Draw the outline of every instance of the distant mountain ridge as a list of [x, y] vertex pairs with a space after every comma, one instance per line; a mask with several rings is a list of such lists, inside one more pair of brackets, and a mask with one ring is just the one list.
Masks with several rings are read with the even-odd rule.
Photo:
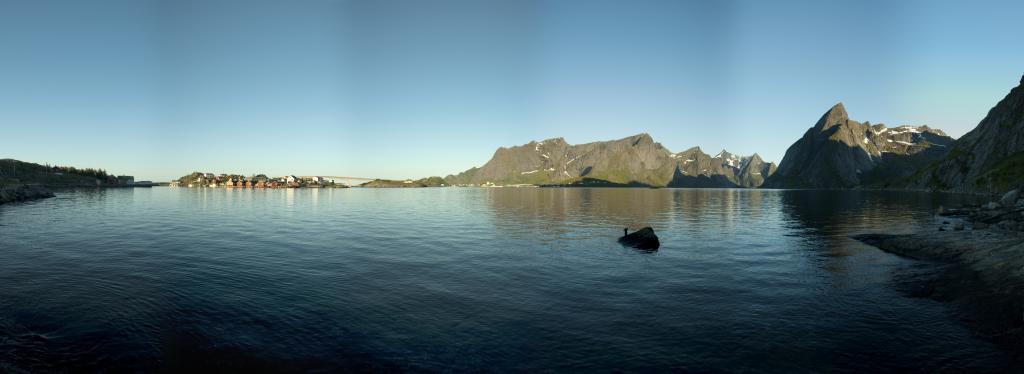
[[449, 185], [564, 185], [585, 180], [596, 180], [619, 184], [679, 187], [757, 187], [776, 169], [774, 163], [766, 163], [756, 154], [749, 157], [736, 156], [724, 150], [714, 157], [707, 155], [696, 146], [680, 153], [673, 153], [652, 139], [650, 135], [644, 133], [616, 140], [570, 145], [561, 137], [532, 142], [519, 146], [499, 148], [488, 162], [481, 166], [444, 178]]
[[882, 124], [861, 123], [850, 119], [842, 103], [838, 103], [822, 115], [815, 125], [806, 131], [803, 136], [788, 148], [778, 170], [764, 183], [764, 187], [777, 188], [852, 188], [864, 186], [886, 187], [893, 181], [913, 175], [918, 169], [944, 156], [954, 140], [942, 131], [924, 126], [902, 126], [890, 128]]

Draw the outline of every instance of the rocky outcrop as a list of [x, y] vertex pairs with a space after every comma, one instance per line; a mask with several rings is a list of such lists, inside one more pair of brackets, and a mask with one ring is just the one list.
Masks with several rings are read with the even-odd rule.
[[1024, 77], [1021, 83], [1010, 91], [998, 104], [994, 106], [975, 128], [956, 141], [952, 146], [950, 152], [941, 160], [920, 171], [911, 185], [918, 188], [926, 188], [964, 192], [982, 192], [997, 193], [1024, 185]]
[[863, 186], [875, 186], [884, 187], [892, 181], [908, 177], [920, 168], [944, 155], [954, 140], [940, 130], [932, 129], [926, 126], [903, 126], [890, 128], [882, 124], [861, 123], [850, 119], [842, 103], [838, 103], [822, 115], [818, 122], [787, 150], [776, 172], [765, 182], [764, 187], [781, 188], [853, 188]]
[[[961, 221], [954, 223], [953, 230], [959, 229], [955, 224], [965, 222], [973, 229], [993, 229], [1024, 232], [1024, 199], [1020, 199], [1020, 190], [1013, 190], [1006, 193], [997, 201], [993, 201], [973, 207], [965, 207], [950, 209], [940, 207], [937, 213], [939, 216], [959, 218]], [[949, 231], [949, 221], [945, 221], [938, 231]]]
[[41, 187], [20, 185], [22, 186], [18, 186], [0, 187], [0, 204], [33, 200], [54, 197], [53, 193]]
[[1013, 345], [1018, 349], [1024, 349], [1024, 319], [1024, 233], [991, 228], [981, 229], [970, 228], [965, 230], [925, 231], [908, 235], [868, 234], [853, 236], [857, 240], [894, 254], [940, 264], [935, 272], [917, 276], [922, 278], [902, 287], [916, 297], [927, 297], [940, 301], [950, 303], [963, 313], [966, 322], [982, 336], [988, 337], [997, 342]]
[[582, 181], [603, 181], [614, 185], [689, 187], [758, 187], [765, 177], [775, 170], [775, 164], [763, 162], [756, 154], [750, 157], [739, 157], [724, 150], [712, 158], [696, 147], [674, 154], [646, 134], [640, 134], [618, 140], [572, 145], [559, 138], [531, 142], [525, 145], [507, 148], [499, 148], [488, 162], [479, 168], [473, 168], [457, 175], [450, 175], [444, 179], [449, 185], [575, 185]]
[[903, 256], [940, 264], [939, 270], [914, 283], [908, 290], [916, 296], [932, 298], [941, 301], [953, 303], [969, 315], [965, 320], [982, 334], [999, 342], [1016, 345], [1018, 349], [1024, 349], [1024, 320], [1024, 220], [1024, 199], [1019, 199], [1019, 193], [1011, 191], [999, 200], [976, 206], [949, 209], [940, 207], [936, 215], [942, 220], [937, 230], [929, 226], [909, 235], [870, 234], [858, 235], [853, 238], [888, 252]]

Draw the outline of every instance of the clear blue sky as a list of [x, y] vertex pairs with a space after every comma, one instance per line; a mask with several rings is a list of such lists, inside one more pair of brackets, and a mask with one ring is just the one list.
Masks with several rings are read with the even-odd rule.
[[757, 153], [774, 161], [835, 102], [843, 101], [853, 119], [890, 124], [929, 124], [958, 137], [972, 128], [1024, 75], [1021, 23], [1024, 1], [695, 1], [363, 0], [341, 1], [96, 0], [90, 1], [0, 0], [0, 157], [105, 169], [143, 179], [166, 180], [196, 170], [216, 172], [322, 174], [399, 178], [449, 174], [485, 163], [496, 148], [562, 135], [571, 143], [615, 139], [646, 131], [674, 152], [697, 145], [709, 152]]

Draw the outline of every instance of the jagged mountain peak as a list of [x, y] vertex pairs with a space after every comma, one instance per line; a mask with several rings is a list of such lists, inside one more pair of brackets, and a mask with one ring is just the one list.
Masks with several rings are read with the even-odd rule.
[[653, 139], [648, 133], [644, 132], [645, 133], [641, 133], [625, 138], [631, 140], [634, 145], [644, 144], [648, 144], [655, 143]]
[[702, 149], [698, 146], [695, 146], [678, 153], [679, 154], [683, 154], [692, 153], [696, 152], [703, 153]]
[[841, 115], [845, 118], [847, 116], [847, 112], [843, 103], [841, 101], [834, 104], [832, 108], [830, 108], [829, 112], [833, 112]]
[[733, 159], [737, 156], [733, 154], [724, 149], [723, 149], [717, 154], [712, 158], [716, 158]]
[[540, 144], [542, 145], [548, 143], [565, 143], [565, 140], [561, 137], [554, 137], [556, 138], [551, 138], [540, 140], [535, 140], [528, 143], [529, 145]]
[[845, 123], [850, 120], [848, 114], [842, 102], [838, 102], [832, 107], [824, 113], [815, 126], [819, 131], [824, 131], [836, 125]]
[[712, 158], [720, 161], [723, 167], [736, 168], [740, 168], [743, 162], [742, 162], [741, 158], [723, 149], [717, 154]]

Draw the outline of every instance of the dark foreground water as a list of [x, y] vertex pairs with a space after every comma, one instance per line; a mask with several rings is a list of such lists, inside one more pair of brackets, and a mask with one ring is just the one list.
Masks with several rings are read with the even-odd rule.
[[[1012, 364], [1011, 354], [971, 334], [944, 304], [898, 292], [900, 279], [926, 265], [881, 252], [848, 238], [852, 233], [908, 231], [915, 222], [932, 222], [931, 211], [940, 204], [955, 205], [963, 197], [914, 193], [730, 190], [623, 189], [450, 189], [250, 190], [152, 188], [65, 192], [50, 200], [0, 206], [0, 371], [82, 370], [151, 371], [217, 367], [238, 370], [379, 370], [608, 371], [612, 370], [753, 371], [1001, 370]], [[661, 250], [649, 254], [623, 248], [614, 242], [624, 227], [653, 226], [663, 240]]]

